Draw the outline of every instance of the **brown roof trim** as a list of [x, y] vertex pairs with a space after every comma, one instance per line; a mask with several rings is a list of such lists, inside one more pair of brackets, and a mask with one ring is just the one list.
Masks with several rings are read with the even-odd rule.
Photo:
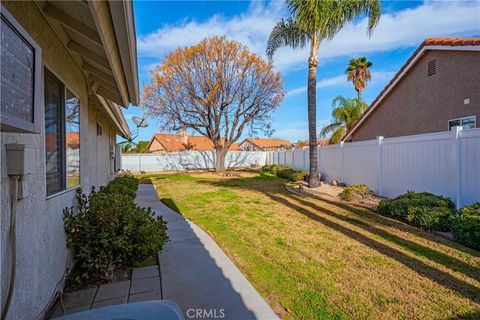
[[414, 66], [419, 57], [427, 50], [476, 50], [480, 51], [480, 38], [426, 38], [420, 45], [379, 94], [365, 111], [362, 116], [350, 130], [346, 133], [342, 139], [343, 142], [348, 139], [355, 130], [359, 128], [364, 121], [370, 115], [383, 99], [394, 87], [410, 68]]

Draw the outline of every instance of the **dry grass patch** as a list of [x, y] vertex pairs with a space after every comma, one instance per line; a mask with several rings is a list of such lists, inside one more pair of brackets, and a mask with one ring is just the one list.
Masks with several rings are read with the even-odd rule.
[[480, 254], [463, 246], [369, 211], [346, 205], [295, 195], [285, 191], [284, 181], [269, 174], [247, 177], [224, 179], [177, 174], [173, 175], [152, 175], [151, 180], [156, 185], [161, 200], [199, 225], [210, 234], [234, 261], [251, 282], [283, 319], [473, 319], [480, 317]]

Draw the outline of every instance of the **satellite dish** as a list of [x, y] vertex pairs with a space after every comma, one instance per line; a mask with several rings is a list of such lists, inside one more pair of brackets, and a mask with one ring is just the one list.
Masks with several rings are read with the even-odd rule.
[[132, 116], [132, 120], [138, 128], [143, 127], [147, 127], [148, 125], [147, 121], [143, 118], [138, 117], [136, 116]]

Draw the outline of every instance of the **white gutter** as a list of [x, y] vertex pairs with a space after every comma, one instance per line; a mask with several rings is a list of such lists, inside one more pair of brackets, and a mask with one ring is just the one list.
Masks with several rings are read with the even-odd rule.
[[130, 99], [126, 82], [126, 75], [125, 75], [114, 30], [109, 8], [107, 1], [89, 1], [88, 3], [91, 12], [96, 24], [98, 32], [104, 45], [104, 48], [113, 73], [119, 89], [123, 104], [126, 108], [130, 103]]

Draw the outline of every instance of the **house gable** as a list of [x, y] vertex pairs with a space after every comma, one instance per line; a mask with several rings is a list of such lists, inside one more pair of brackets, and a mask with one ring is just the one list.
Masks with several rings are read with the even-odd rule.
[[468, 51], [462, 46], [455, 51], [455, 47], [448, 47], [448, 51], [441, 47], [432, 47], [422, 52], [418, 50], [374, 101], [357, 125], [345, 136], [344, 140], [360, 141], [374, 139], [378, 136], [391, 137], [442, 131], [448, 130], [448, 120], [471, 116], [475, 116], [480, 120], [480, 93], [476, 86], [478, 86], [478, 74], [480, 74], [480, 47], [472, 45]]

